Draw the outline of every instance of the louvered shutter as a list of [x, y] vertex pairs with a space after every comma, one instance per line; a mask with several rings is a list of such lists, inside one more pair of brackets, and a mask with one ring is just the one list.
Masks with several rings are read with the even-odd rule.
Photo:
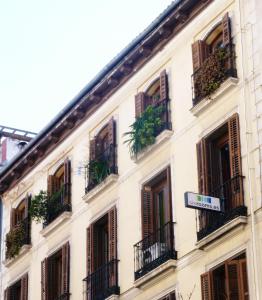
[[11, 288], [9, 287], [10, 288], [6, 288], [4, 292], [4, 300], [12, 300], [11, 297]]
[[226, 277], [227, 295], [229, 300], [240, 299], [239, 288], [239, 282], [240, 284], [239, 275], [239, 265], [237, 260], [233, 260], [226, 263]]
[[27, 195], [24, 201], [25, 201], [25, 216], [23, 217], [28, 218], [29, 216], [29, 212], [31, 201], [31, 195]]
[[114, 207], [108, 211], [108, 220], [109, 248], [109, 262], [111, 262], [109, 266], [109, 282], [110, 286], [116, 286], [117, 280], [117, 261], [116, 263], [117, 257], [117, 212], [116, 207]]
[[109, 155], [109, 159], [108, 164], [109, 162], [110, 173], [116, 173], [116, 126], [115, 122], [113, 118], [111, 118], [108, 124], [108, 141], [110, 149]]
[[150, 187], [143, 186], [141, 193], [141, 200], [142, 206], [141, 204], [142, 217], [141, 215], [142, 223], [142, 236], [143, 240], [144, 238], [152, 233], [153, 233], [153, 194]]
[[223, 36], [223, 45], [225, 46], [229, 44], [230, 44], [231, 40], [231, 27], [230, 18], [228, 13], [226, 13], [222, 20]]
[[47, 189], [47, 193], [50, 198], [56, 191], [57, 186], [56, 181], [56, 180], [55, 176], [51, 175], [48, 176]]
[[13, 208], [11, 208], [10, 219], [10, 228], [12, 229], [16, 224], [16, 210]]
[[63, 198], [64, 204], [70, 205], [71, 203], [71, 161], [68, 159], [67, 158], [64, 162], [64, 200]]
[[168, 100], [168, 79], [167, 75], [166, 70], [163, 70], [160, 74], [160, 101], [163, 101]]
[[20, 300], [28, 300], [28, 274], [25, 274], [21, 279], [21, 285]]
[[63, 298], [66, 300], [69, 299], [70, 278], [70, 245], [68, 241], [62, 248], [62, 294], [67, 298]]
[[201, 275], [201, 286], [202, 300], [212, 300], [212, 296], [211, 281], [211, 276], [210, 272], [208, 272]]
[[171, 169], [169, 165], [168, 168], [166, 170], [167, 178], [168, 200], [168, 211], [169, 215], [168, 216], [168, 220], [167, 220], [168, 222], [172, 221], [172, 191], [171, 174]]
[[241, 281], [241, 294], [242, 298], [241, 299], [245, 300], [249, 300], [248, 282], [247, 270], [246, 259], [246, 258], [239, 260], [240, 275]]
[[48, 289], [48, 260], [46, 257], [41, 263], [41, 300], [49, 300]]
[[198, 40], [192, 44], [192, 54], [193, 70], [194, 72], [198, 70], [201, 66], [205, 59], [207, 58], [208, 54], [208, 45], [204, 42], [206, 41]]
[[228, 123], [229, 141], [230, 163], [231, 179], [232, 179], [231, 183], [232, 197], [232, 208], [234, 208], [243, 205], [244, 200], [243, 199], [243, 190], [242, 181], [239, 176], [243, 175], [242, 174], [241, 159], [240, 135], [239, 119], [238, 114], [234, 114], [229, 120]]
[[140, 117], [144, 110], [145, 110], [146, 102], [145, 104], [146, 100], [146, 96], [144, 92], [142, 92], [138, 93], [135, 97], [135, 114], [136, 118]]
[[94, 227], [92, 223], [87, 229], [87, 275], [89, 275], [94, 272], [94, 248], [93, 244], [94, 238]]
[[96, 156], [96, 140], [95, 138], [91, 140], [90, 139], [89, 154], [89, 161], [95, 160]]

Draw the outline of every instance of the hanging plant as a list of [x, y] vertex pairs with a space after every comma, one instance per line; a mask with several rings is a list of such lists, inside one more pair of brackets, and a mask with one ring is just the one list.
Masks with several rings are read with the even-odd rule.
[[124, 136], [128, 136], [128, 139], [123, 142], [127, 143], [129, 147], [130, 153], [132, 156], [136, 156], [139, 152], [148, 146], [155, 143], [155, 139], [157, 135], [162, 127], [164, 122], [161, 118], [161, 116], [165, 108], [162, 106], [155, 107], [150, 104], [142, 114], [140, 118], [139, 116], [134, 123], [130, 126], [131, 130], [128, 132], [124, 133]]
[[11, 229], [9, 233], [6, 236], [6, 258], [9, 259], [13, 258], [18, 255], [21, 248], [23, 246], [26, 233], [24, 227], [22, 223], [19, 223], [15, 228]]

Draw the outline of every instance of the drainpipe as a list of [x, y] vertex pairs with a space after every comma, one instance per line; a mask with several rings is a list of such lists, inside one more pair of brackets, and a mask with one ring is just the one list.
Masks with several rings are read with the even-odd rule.
[[[244, 24], [242, 23], [243, 19], [243, 15], [244, 9], [241, 0], [238, 0], [239, 18], [241, 32], [240, 36], [242, 60], [241, 64], [243, 83], [242, 96], [244, 100], [244, 109], [245, 123], [246, 131], [245, 136], [247, 148], [247, 156], [248, 176], [249, 189], [248, 189], [250, 201], [250, 207], [251, 229], [251, 249], [252, 253], [251, 257], [253, 266], [254, 286], [254, 299], [258, 300], [260, 299], [258, 279], [258, 259], [256, 237], [255, 216], [254, 205], [253, 203], [254, 199], [252, 185], [250, 161], [251, 161], [250, 156], [250, 140], [251, 134], [250, 127], [248, 123], [248, 119], [247, 102], [252, 103], [249, 95], [249, 91], [247, 86], [248, 82], [246, 81], [244, 63], [244, 59], [245, 47], [243, 39], [243, 35], [247, 33], [247, 25], [250, 25], [252, 35], [252, 24]], [[252, 59], [253, 67], [252, 74], [254, 74], [254, 66], [253, 57], [252, 55]], [[253, 55], [253, 50], [251, 54]], [[242, 25], [244, 26], [242, 29]]]

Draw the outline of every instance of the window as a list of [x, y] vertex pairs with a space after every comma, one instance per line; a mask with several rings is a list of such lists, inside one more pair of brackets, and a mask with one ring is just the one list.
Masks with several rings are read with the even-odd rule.
[[228, 77], [237, 77], [235, 62], [235, 53], [231, 35], [231, 21], [228, 12], [223, 18], [221, 23], [218, 24], [209, 34], [204, 40], [199, 40], [192, 44], [192, 49], [193, 73], [192, 77], [193, 85], [193, 105], [195, 105], [204, 98], [210, 96]]
[[119, 294], [118, 279], [117, 262], [117, 214], [116, 209], [114, 206], [109, 212], [97, 221], [90, 225], [87, 229], [87, 277], [83, 280], [86, 282], [87, 296], [87, 300], [104, 299], [113, 294]]
[[88, 170], [87, 175], [88, 177], [86, 191], [87, 192], [94, 188], [94, 187], [102, 182], [108, 175], [113, 174], [117, 174], [116, 144], [116, 128], [114, 119], [112, 118], [99, 132], [90, 142], [90, 148]]
[[53, 201], [49, 201], [48, 214], [47, 219], [44, 225], [45, 226], [52, 222], [55, 219], [62, 213], [65, 211], [71, 211], [71, 163], [69, 159], [66, 159], [62, 165], [57, 169], [53, 175], [48, 175], [47, 191], [49, 198]]
[[236, 257], [228, 260], [206, 273], [201, 275], [201, 282], [202, 300], [220, 300], [224, 299], [239, 300], [249, 300], [248, 283], [247, 274], [246, 255], [244, 253]]
[[199, 193], [202, 194], [214, 196], [220, 198], [222, 209], [222, 213], [202, 211], [200, 214], [200, 229], [198, 233], [198, 239], [202, 238], [227, 222], [240, 215], [246, 215], [247, 211], [244, 205], [243, 182], [241, 163], [240, 136], [240, 132], [238, 115], [235, 114], [222, 126], [210, 135], [202, 139], [197, 145], [198, 172], [199, 186]]
[[25, 274], [22, 278], [6, 289], [4, 293], [4, 300], [27, 300], [28, 298], [28, 274]]
[[7, 232], [6, 239], [6, 259], [10, 259], [14, 257], [19, 254], [20, 248], [24, 245], [29, 245], [31, 242], [31, 222], [29, 214], [29, 209], [31, 198], [30, 194], [24, 198], [16, 208], [11, 208], [10, 223], [10, 230], [8, 234]]
[[68, 241], [64, 246], [52, 255], [42, 261], [41, 279], [42, 291], [42, 300], [69, 300], [69, 279], [70, 271], [69, 267], [70, 267], [69, 263], [70, 257], [70, 248]]
[[142, 209], [141, 213], [142, 227], [142, 241], [141, 241], [134, 245], [135, 257], [135, 279], [137, 279], [169, 259], [175, 259], [176, 255], [174, 248], [174, 238], [172, 216], [171, 184], [170, 169], [169, 167], [157, 176], [144, 185], [141, 192]]
[[158, 300], [176, 300], [176, 292], [174, 291], [165, 296]]

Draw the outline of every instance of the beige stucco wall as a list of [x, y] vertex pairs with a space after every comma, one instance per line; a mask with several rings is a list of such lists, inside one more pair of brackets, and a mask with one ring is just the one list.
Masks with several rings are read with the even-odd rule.
[[[10, 215], [10, 208], [15, 207], [27, 193], [37, 194], [40, 189], [46, 189], [47, 178], [60, 164], [68, 156], [72, 162], [72, 217], [45, 239], [41, 234], [42, 224], [32, 223], [32, 249], [9, 268], [1, 267], [2, 290], [25, 272], [29, 271], [29, 300], [40, 299], [40, 266], [43, 259], [69, 239], [71, 247], [71, 258], [70, 265], [71, 275], [70, 288], [72, 300], [83, 299], [83, 285], [82, 280], [86, 275], [86, 229], [90, 223], [101, 216], [113, 205], [117, 205], [118, 227], [118, 244], [120, 299], [156, 299], [175, 288], [185, 297], [195, 287], [192, 299], [200, 299], [200, 274], [242, 250], [246, 250], [248, 263], [249, 286], [251, 295], [250, 299], [255, 299], [255, 278], [261, 275], [261, 266], [254, 270], [254, 254], [257, 254], [258, 267], [262, 265], [261, 251], [262, 231], [261, 207], [259, 151], [258, 142], [262, 143], [261, 132], [258, 139], [256, 109], [261, 113], [261, 67], [257, 91], [258, 99], [250, 91], [250, 86], [255, 79], [248, 76], [252, 73], [252, 52], [249, 42], [252, 37], [250, 31], [242, 32], [250, 17], [250, 8], [244, 0], [238, 1], [220, 0], [213, 3], [195, 19], [124, 85], [94, 114], [60, 145], [14, 188], [4, 195], [3, 236], [9, 231]], [[195, 211], [184, 207], [184, 191], [198, 191], [196, 152], [195, 145], [201, 138], [224, 122], [233, 112], [238, 112], [240, 117], [242, 162], [245, 192], [245, 203], [251, 213], [250, 198], [256, 211], [256, 225], [252, 227], [251, 216], [245, 228], [237, 229], [203, 251], [196, 248], [196, 230]], [[141, 239], [141, 208], [140, 191], [142, 183], [171, 164], [173, 215], [175, 226], [175, 240], [178, 257], [177, 267], [174, 272], [143, 289], [134, 288], [134, 258], [133, 245]], [[191, 78], [192, 71], [191, 44], [196, 40], [205, 36], [228, 10], [232, 18], [233, 34], [237, 55], [238, 84], [212, 103], [208, 109], [196, 117], [190, 112], [192, 105]], [[172, 137], [144, 159], [136, 164], [130, 157], [127, 146], [123, 144], [123, 134], [134, 120], [134, 95], [143, 90], [156, 78], [162, 69], [166, 69], [169, 77], [169, 91], [173, 131]], [[117, 183], [99, 195], [89, 204], [83, 202], [85, 183], [82, 166], [88, 161], [89, 141], [112, 115], [117, 120], [117, 134], [119, 178]], [[252, 231], [256, 240], [256, 253], [252, 239]], [[239, 6], [245, 13], [240, 18]], [[260, 282], [258, 288], [262, 296], [262, 287]], [[242, 70], [243, 60], [246, 64]]]

